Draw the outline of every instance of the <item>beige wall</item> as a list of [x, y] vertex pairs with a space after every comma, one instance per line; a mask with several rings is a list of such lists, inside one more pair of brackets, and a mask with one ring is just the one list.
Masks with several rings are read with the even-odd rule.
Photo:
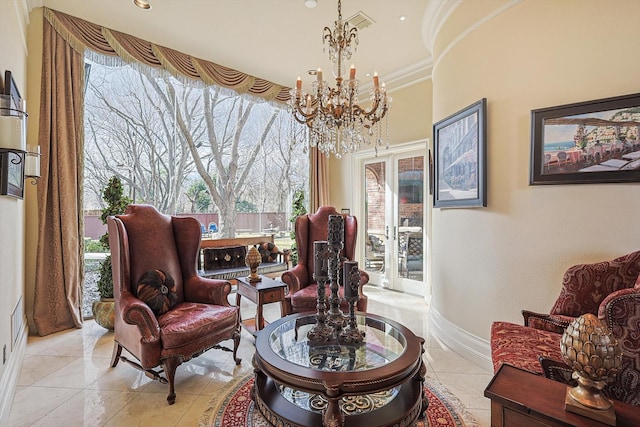
[[[433, 122], [437, 121], [484, 97], [488, 99], [488, 207], [479, 209], [434, 209], [432, 215], [432, 251], [433, 309], [453, 326], [483, 340], [488, 340], [491, 322], [495, 320], [521, 321], [520, 310], [525, 308], [547, 313], [558, 294], [564, 269], [573, 264], [607, 259], [640, 249], [640, 230], [635, 222], [640, 211], [640, 184], [606, 184], [529, 186], [530, 142], [530, 111], [534, 109], [639, 92], [640, 58], [637, 54], [637, 18], [640, 14], [640, 2], [633, 0], [527, 0], [521, 1], [464, 1], [444, 25], [435, 42], [433, 81]], [[461, 31], [499, 7], [505, 10], [458, 38]]]
[[[24, 266], [25, 262], [25, 201], [0, 195], [0, 234], [1, 238], [0, 251], [0, 414], [0, 425], [5, 417], [7, 401], [12, 394], [15, 384], [12, 379], [13, 371], [21, 362], [16, 355], [19, 350], [18, 346], [12, 346], [11, 314], [22, 296], [25, 278]], [[10, 70], [23, 98], [28, 95], [27, 84], [27, 49], [25, 29], [27, 23], [25, 19], [26, 6], [19, 2], [0, 0], [0, 14], [2, 21], [0, 28], [0, 71], [4, 81], [4, 70]], [[32, 107], [27, 102], [27, 113], [32, 113]], [[3, 349], [6, 345], [6, 359], [3, 363]], [[28, 191], [25, 198], [33, 197]]]

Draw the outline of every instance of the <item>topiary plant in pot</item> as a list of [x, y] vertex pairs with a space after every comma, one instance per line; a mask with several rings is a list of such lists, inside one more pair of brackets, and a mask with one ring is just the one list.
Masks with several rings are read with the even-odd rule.
[[[113, 282], [111, 258], [109, 254], [101, 263], [97, 286], [101, 299], [93, 303], [92, 308], [95, 321], [100, 325], [110, 330], [114, 329], [115, 306], [113, 298]], [[103, 192], [103, 198], [108, 205], [102, 210], [101, 219], [105, 225], [108, 216], [120, 214], [124, 213], [127, 206], [132, 201], [123, 195], [123, 187], [119, 178], [114, 175], [109, 181]], [[109, 251], [109, 237], [107, 231], [100, 239], [100, 243]]]
[[289, 220], [293, 225], [293, 227], [290, 234], [292, 241], [291, 245], [290, 258], [293, 266], [297, 265], [298, 259], [298, 255], [297, 246], [295, 238], [295, 221], [298, 216], [303, 215], [307, 213], [304, 203], [305, 199], [305, 195], [303, 189], [299, 189], [294, 192], [292, 203], [292, 216]]

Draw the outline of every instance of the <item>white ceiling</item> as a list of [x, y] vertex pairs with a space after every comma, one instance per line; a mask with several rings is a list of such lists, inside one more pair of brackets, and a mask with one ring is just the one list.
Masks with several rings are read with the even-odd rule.
[[[331, 64], [323, 50], [322, 31], [325, 26], [332, 26], [337, 17], [337, 0], [319, 0], [316, 8], [307, 8], [302, 0], [149, 0], [153, 7], [147, 11], [137, 8], [131, 0], [40, 0], [44, 6], [168, 47], [286, 86], [293, 86], [297, 77], [301, 76], [306, 87], [313, 78], [306, 74], [308, 70], [322, 67], [326, 79], [330, 80]], [[364, 85], [370, 80], [364, 74], [376, 71], [390, 87], [430, 76], [431, 56], [424, 42], [422, 25], [429, 0], [342, 0], [342, 15], [345, 20], [361, 10], [376, 23], [359, 32], [360, 45], [350, 61], [359, 69], [357, 76]], [[399, 19], [401, 15], [408, 17], [404, 22]]]

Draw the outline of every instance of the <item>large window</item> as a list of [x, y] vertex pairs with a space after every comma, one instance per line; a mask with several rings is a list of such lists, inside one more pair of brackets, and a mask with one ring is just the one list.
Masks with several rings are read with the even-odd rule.
[[137, 203], [152, 204], [162, 213], [194, 216], [199, 219], [210, 237], [232, 237], [245, 233], [273, 233], [282, 239], [280, 245], [286, 248], [288, 244], [292, 195], [298, 189], [308, 194], [309, 157], [301, 145], [293, 145], [292, 133], [305, 131], [292, 121], [286, 106], [244, 95], [216, 86], [208, 86], [139, 64], [110, 67], [86, 60], [84, 189], [85, 233], [87, 242], [98, 239], [106, 230], [99, 219], [99, 212], [104, 206], [102, 191], [111, 177], [116, 176], [122, 181], [126, 195]]

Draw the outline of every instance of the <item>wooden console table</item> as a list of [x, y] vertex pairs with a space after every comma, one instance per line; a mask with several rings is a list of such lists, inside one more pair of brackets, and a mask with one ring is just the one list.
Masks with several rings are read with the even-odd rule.
[[[582, 427], [604, 427], [608, 425], [565, 410], [565, 397], [567, 385], [520, 369], [507, 364], [503, 364], [485, 390], [484, 396], [491, 399], [491, 427], [561, 427], [571, 426]], [[616, 411], [617, 427], [640, 427], [640, 408], [615, 400], [614, 405]]]

